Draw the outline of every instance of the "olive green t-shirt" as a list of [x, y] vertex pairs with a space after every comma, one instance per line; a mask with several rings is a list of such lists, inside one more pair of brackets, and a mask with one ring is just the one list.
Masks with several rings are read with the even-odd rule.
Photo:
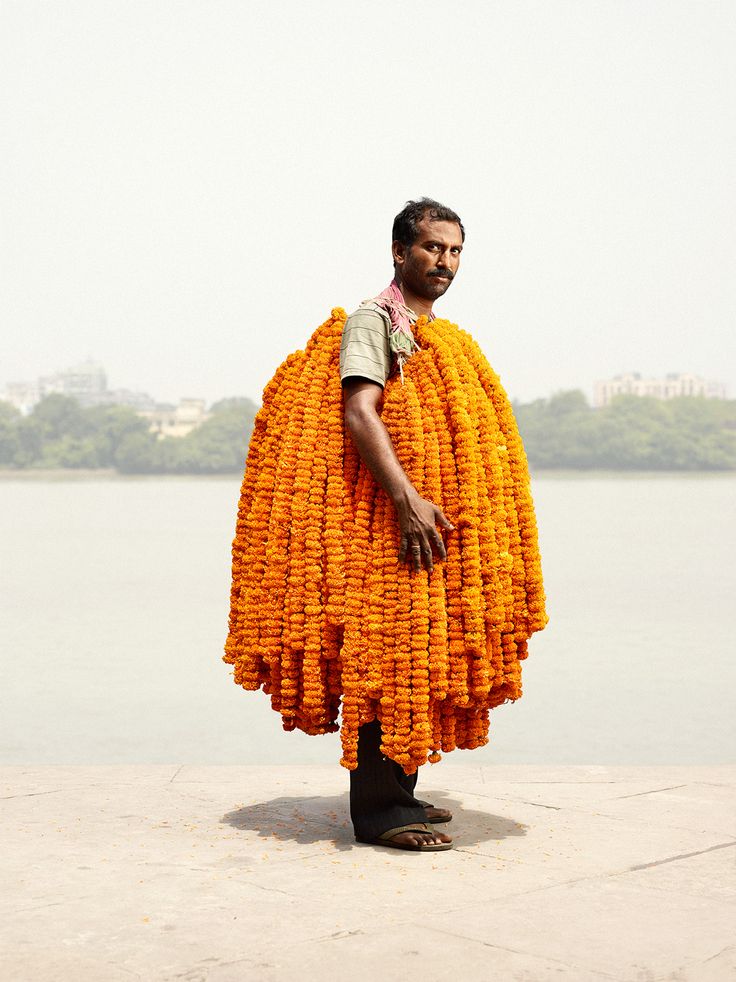
[[343, 328], [340, 355], [340, 380], [350, 377], [362, 377], [378, 383], [383, 387], [392, 371], [393, 360], [389, 342], [390, 319], [388, 313], [372, 301], [367, 301], [348, 317]]

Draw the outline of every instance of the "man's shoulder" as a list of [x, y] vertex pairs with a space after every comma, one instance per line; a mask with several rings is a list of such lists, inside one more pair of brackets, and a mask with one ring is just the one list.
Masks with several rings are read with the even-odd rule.
[[346, 323], [356, 324], [361, 321], [374, 322], [377, 326], [379, 321], [383, 321], [386, 325], [390, 325], [390, 318], [387, 312], [377, 303], [371, 299], [363, 302], [348, 316]]
[[372, 301], [365, 301], [348, 317], [343, 328], [340, 352], [340, 376], [343, 381], [350, 377], [357, 377], [376, 382], [383, 387], [391, 370], [391, 356], [389, 338], [390, 319], [380, 306]]

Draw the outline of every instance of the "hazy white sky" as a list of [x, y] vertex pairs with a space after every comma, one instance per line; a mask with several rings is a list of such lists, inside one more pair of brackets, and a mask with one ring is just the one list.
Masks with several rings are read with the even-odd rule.
[[725, 382], [736, 396], [736, 2], [712, 0], [555, 0], [449, 3], [445, 0], [268, 2], [241, 0], [3, 0], [0, 28], [0, 98], [5, 146], [0, 157], [3, 232], [0, 383], [33, 378], [91, 357], [106, 365], [111, 386], [147, 389], [155, 397], [250, 395], [256, 399], [277, 365], [338, 305], [351, 309], [389, 281], [391, 219], [408, 198], [430, 194], [459, 211], [468, 232], [461, 273], [435, 310], [474, 333], [512, 398], [532, 399], [629, 369], [653, 374], [690, 370]]

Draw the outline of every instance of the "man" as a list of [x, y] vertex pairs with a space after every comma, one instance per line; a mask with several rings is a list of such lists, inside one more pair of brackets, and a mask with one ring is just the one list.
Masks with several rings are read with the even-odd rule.
[[408, 203], [393, 225], [394, 280], [350, 317], [339, 307], [314, 331], [305, 348], [288, 356], [266, 387], [249, 447], [234, 539], [229, 630], [223, 660], [234, 666], [234, 682], [248, 690], [264, 689], [287, 729], [314, 735], [340, 730], [342, 765], [351, 771], [351, 816], [358, 841], [395, 848], [437, 852], [451, 848], [451, 837], [430, 827], [451, 820], [450, 813], [414, 797], [418, 769], [455, 749], [474, 749], [487, 743], [491, 709], [521, 697], [521, 666], [530, 636], [547, 622], [528, 467], [511, 406], [496, 374], [471, 336], [432, 311], [458, 271], [465, 232], [457, 214], [437, 202], [426, 198]]
[[[364, 462], [393, 503], [398, 516], [400, 531], [399, 562], [409, 561], [418, 571], [423, 563], [430, 572], [436, 559], [445, 560], [447, 551], [437, 528], [452, 529], [452, 525], [436, 504], [423, 498], [412, 485], [401, 465], [380, 414], [383, 387], [395, 366], [390, 345], [391, 318], [378, 299], [364, 304], [345, 322], [341, 347], [340, 371], [345, 397], [345, 423]], [[358, 747], [358, 769], [351, 771], [351, 815], [357, 836], [371, 840], [397, 827], [414, 825], [418, 831], [400, 831], [385, 841], [386, 845], [419, 850], [451, 843], [451, 836], [428, 829], [426, 822], [447, 822], [451, 817], [448, 811], [434, 808], [412, 796], [418, 772], [408, 777], [397, 764], [380, 755], [380, 726], [377, 722], [362, 725]], [[411, 323], [421, 315], [433, 318], [433, 303], [446, 292], [459, 269], [465, 229], [456, 213], [429, 198], [409, 202], [394, 221], [392, 236], [394, 283]]]

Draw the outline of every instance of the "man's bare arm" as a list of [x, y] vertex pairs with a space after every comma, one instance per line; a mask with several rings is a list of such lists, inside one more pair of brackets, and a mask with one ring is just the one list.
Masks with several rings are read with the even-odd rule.
[[409, 554], [416, 570], [420, 569], [423, 561], [430, 572], [433, 566], [433, 545], [440, 559], [447, 558], [444, 544], [436, 525], [449, 529], [454, 527], [434, 503], [421, 497], [410, 481], [399, 461], [387, 430], [378, 412], [383, 391], [379, 384], [360, 378], [349, 378], [344, 381], [345, 422], [361, 457], [378, 483], [386, 492], [396, 507], [401, 535], [399, 561], [403, 562]]

